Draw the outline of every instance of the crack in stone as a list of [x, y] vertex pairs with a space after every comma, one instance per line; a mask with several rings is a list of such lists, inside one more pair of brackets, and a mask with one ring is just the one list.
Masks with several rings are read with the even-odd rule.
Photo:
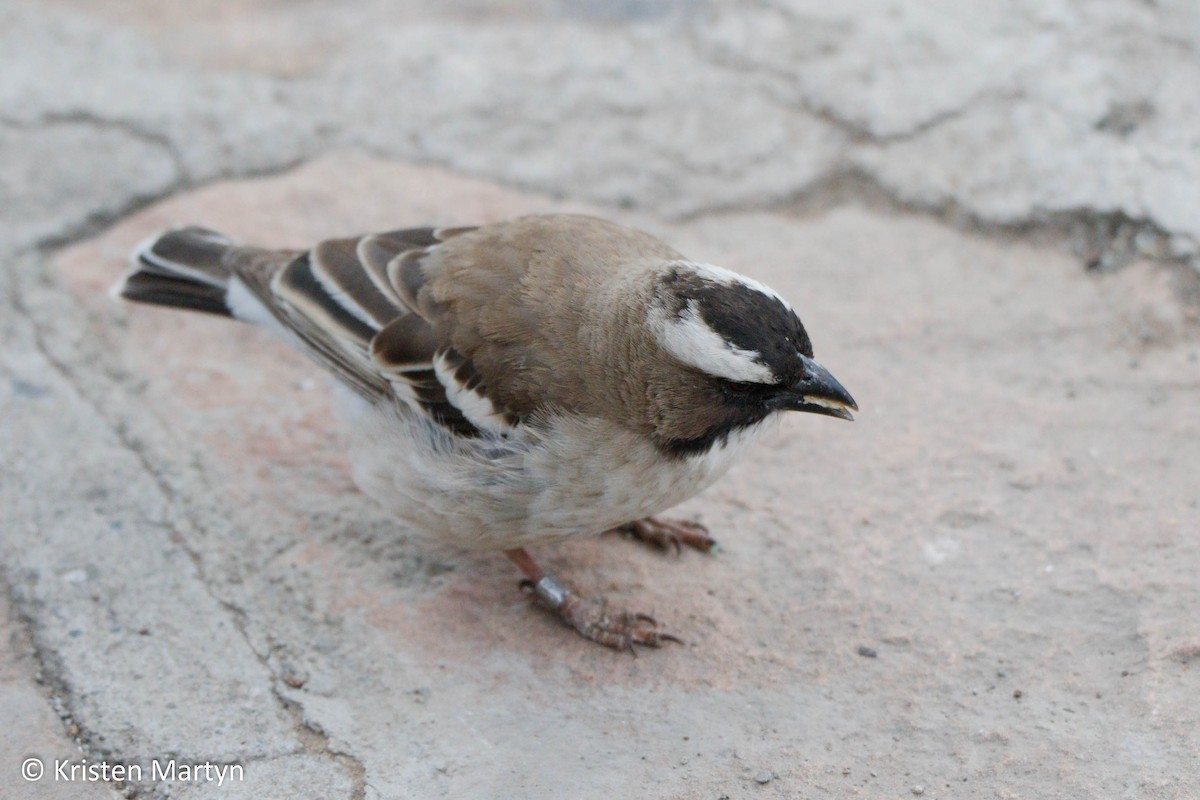
[[197, 189], [222, 180], [242, 180], [281, 174], [320, 154], [321, 147], [328, 147], [331, 136], [323, 137], [313, 152], [305, 152], [262, 168], [217, 170], [200, 178], [190, 172], [182, 150], [170, 136], [127, 119], [103, 117], [83, 108], [44, 113], [31, 121], [0, 114], [0, 126], [16, 130], [33, 131], [49, 127], [77, 125], [119, 132], [134, 140], [154, 147], [164, 152], [171, 162], [175, 177], [165, 186], [150, 193], [131, 193], [108, 204], [99, 205], [88, 212], [83, 221], [64, 225], [61, 229], [41, 236], [28, 248], [20, 248], [13, 254], [20, 255], [29, 248], [46, 254], [98, 235], [128, 216], [182, 191]]
[[188, 172], [181, 154], [178, 148], [170, 137], [158, 131], [151, 130], [129, 120], [118, 118], [105, 118], [85, 109], [71, 109], [71, 110], [48, 112], [37, 120], [37, 126], [68, 124], [86, 125], [102, 129], [117, 130], [137, 140], [160, 147], [168, 153], [182, 181], [186, 181]]
[[[271, 678], [270, 689], [281, 709], [292, 719], [300, 751], [307, 754], [327, 757], [347, 769], [355, 785], [355, 799], [365, 796], [364, 779], [365, 767], [354, 755], [333, 749], [325, 732], [306, 724], [296, 702], [280, 693], [279, 683], [282, 679], [270, 665], [269, 658], [256, 648], [247, 630], [245, 610], [219, 595], [208, 576], [201, 554], [176, 530], [172, 529], [169, 539], [188, 556], [196, 571], [196, 576], [204, 590], [230, 617], [247, 647]], [[30, 338], [36, 351], [109, 430], [121, 445], [137, 459], [141, 468], [151, 479], [169, 505], [176, 508], [189, 525], [202, 533], [205, 528], [195, 517], [187, 500], [154, 466], [143, 446], [120, 423], [114, 423], [100, 402], [94, 398], [72, 366], [58, 358], [46, 341], [47, 332], [26, 304], [20, 280], [15, 280], [9, 303], [16, 315], [28, 322]], [[0, 570], [0, 586], [13, 600], [20, 622], [29, 632], [41, 672], [61, 708], [58, 712], [68, 731], [73, 727], [79, 732], [73, 738], [86, 755], [92, 752], [86, 730], [76, 723], [70, 710], [72, 691], [62, 676], [65, 671], [54, 652], [40, 643], [36, 633], [38, 623], [21, 596], [11, 588], [13, 583], [4, 570]], [[114, 789], [126, 792], [127, 797], [149, 797], [156, 789], [114, 784]], [[244, 764], [274, 760], [278, 755], [237, 762]], [[107, 373], [103, 378], [114, 383], [120, 383], [120, 378]], [[117, 754], [104, 751], [101, 755], [120, 761]], [[47, 286], [47, 291], [58, 292], [57, 287]], [[214, 764], [224, 762], [207, 758]]]
[[[753, 62], [733, 53], [723, 53], [706, 46], [697, 37], [695, 30], [689, 30], [686, 40], [694, 56], [701, 62], [722, 70], [750, 75], [764, 75], [774, 79], [763, 82], [762, 89], [774, 102], [789, 111], [799, 111], [827, 124], [845, 135], [850, 144], [886, 145], [911, 141], [942, 125], [962, 117], [978, 104], [990, 97], [1010, 94], [994, 89], [983, 89], [966, 98], [956, 107], [936, 112], [917, 122], [893, 133], [879, 133], [871, 129], [869, 125], [855, 121], [835, 109], [831, 104], [817, 102], [797, 81], [795, 68], [778, 67], [766, 62]], [[788, 95], [780, 86], [788, 86], [792, 91]], [[776, 8], [790, 16], [790, 11], [785, 8]]]
[[83, 126], [101, 130], [116, 131], [129, 138], [160, 150], [166, 154], [171, 163], [174, 175], [168, 185], [157, 191], [146, 193], [134, 193], [108, 204], [90, 210], [81, 222], [65, 224], [60, 230], [43, 235], [33, 243], [32, 249], [47, 251], [62, 247], [97, 234], [115, 222], [188, 186], [191, 182], [181, 151], [169, 137], [162, 133], [148, 129], [128, 120], [104, 118], [89, 111], [78, 109], [74, 110], [46, 113], [31, 121], [0, 115], [0, 125], [14, 130], [35, 131], [57, 126]]
[[991, 220], [976, 213], [951, 198], [932, 203], [921, 203], [907, 200], [868, 171], [855, 165], [844, 164], [831, 169], [818, 179], [784, 199], [757, 204], [739, 204], [701, 207], [676, 216], [679, 222], [690, 222], [708, 217], [760, 212], [806, 215], [853, 203], [859, 203], [889, 212], [929, 217], [954, 229], [977, 235], [1009, 238], [1018, 236], [1028, 240], [1047, 240], [1072, 252], [1089, 271], [1112, 272], [1140, 257], [1162, 263], [1200, 268], [1200, 261], [1171, 254], [1169, 247], [1172, 234], [1149, 218], [1135, 218], [1121, 212], [1100, 211], [1089, 208], [1048, 212], [1007, 221]]
[[305, 719], [301, 703], [286, 696], [275, 686], [271, 689], [277, 700], [292, 720], [304, 753], [329, 759], [346, 769], [350, 776], [353, 784], [352, 800], [364, 800], [366, 791], [365, 766], [359, 758], [351, 753], [333, 747], [328, 734], [317, 725], [311, 724]]
[[224, 180], [247, 180], [278, 175], [289, 171], [320, 154], [306, 154], [264, 168], [239, 170], [218, 171], [202, 179], [179, 178], [170, 185], [157, 192], [129, 197], [112, 206], [104, 206], [93, 211], [80, 223], [65, 226], [62, 230], [44, 236], [37, 240], [31, 248], [48, 257], [57, 251], [78, 243], [98, 236], [133, 214], [181, 192], [194, 191]]
[[[888, 145], [911, 141], [945, 124], [961, 118], [979, 103], [1005, 94], [994, 90], [983, 90], [965, 99], [959, 106], [934, 113], [914, 124], [893, 133], [879, 133], [871, 129], [869, 125], [855, 121], [839, 112], [831, 104], [818, 102], [797, 85], [792, 71], [774, 68], [766, 64], [739, 64], [732, 60], [698, 51], [697, 57], [717, 67], [750, 73], [757, 73], [773, 76], [777, 81], [767, 83], [762, 87], [766, 96], [786, 110], [798, 111], [824, 123], [845, 135], [848, 143], [852, 145]], [[777, 84], [780, 80], [794, 89], [794, 96], [786, 96]]]
[[25, 120], [0, 114], [0, 124], [16, 130], [37, 130], [54, 126], [82, 125], [103, 130], [114, 130], [120, 132], [133, 139], [159, 148], [167, 153], [178, 176], [177, 183], [187, 183], [188, 172], [181, 152], [174, 142], [166, 134], [146, 128], [132, 121], [118, 118], [106, 118], [85, 109], [72, 109], [68, 110], [47, 112], [32, 120]]
[[21, 633], [28, 641], [32, 650], [32, 657], [37, 669], [33, 677], [36, 684], [43, 690], [46, 701], [63, 726], [63, 733], [85, 754], [89, 752], [89, 740], [86, 733], [75, 721], [69, 707], [70, 690], [62, 676], [64, 670], [56, 652], [42, 643], [37, 633], [39, 625], [30, 607], [30, 600], [23, 595], [10, 568], [0, 567], [0, 589], [11, 602], [14, 616]]
[[235, 626], [260, 664], [273, 678], [271, 692], [282, 709], [292, 721], [297, 738], [305, 754], [329, 758], [347, 769], [355, 786], [353, 800], [361, 800], [365, 795], [365, 767], [357, 757], [350, 753], [335, 749], [332, 745], [328, 736], [319, 726], [315, 726], [306, 721], [300, 703], [285, 695], [279, 685], [285, 678], [277, 674], [270, 664], [269, 654], [260, 653], [254, 646], [246, 627], [247, 614], [241, 606], [212, 595], [230, 615]]

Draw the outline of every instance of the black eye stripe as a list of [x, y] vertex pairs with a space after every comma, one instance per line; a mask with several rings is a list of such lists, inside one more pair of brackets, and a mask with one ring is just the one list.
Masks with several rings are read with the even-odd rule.
[[780, 383], [791, 383], [802, 378], [802, 367], [798, 354], [812, 357], [812, 345], [801, 322], [794, 312], [777, 297], [735, 280], [721, 282], [685, 266], [679, 266], [662, 275], [656, 292], [664, 310], [680, 319], [693, 310], [704, 324], [731, 347], [754, 354], [755, 361], [768, 368]]

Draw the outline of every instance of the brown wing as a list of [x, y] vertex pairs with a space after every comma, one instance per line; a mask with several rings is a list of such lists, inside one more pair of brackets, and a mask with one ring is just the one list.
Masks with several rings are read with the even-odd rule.
[[[387, 279], [389, 263], [409, 253], [422, 253], [464, 229], [413, 228], [352, 238], [325, 241], [300, 254], [246, 249], [235, 251], [229, 267], [308, 353], [346, 384], [371, 402], [399, 399], [456, 433], [474, 435], [479, 433], [446, 398], [446, 392], [433, 373], [435, 347], [430, 326], [403, 301]], [[385, 358], [376, 359], [377, 349]]]

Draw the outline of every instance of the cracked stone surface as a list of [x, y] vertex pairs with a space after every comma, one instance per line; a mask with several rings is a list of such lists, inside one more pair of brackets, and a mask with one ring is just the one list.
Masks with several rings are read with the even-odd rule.
[[[1200, 240], [1198, 11], [1186, 2], [897, 3], [512, 0], [351, 4], [13, 0], [0, 3], [0, 269], [0, 580], [9, 657], [0, 661], [0, 796], [91, 797], [897, 797], [1198, 797], [1199, 497], [1200, 281], [1184, 263]], [[725, 481], [677, 511], [710, 524], [725, 549], [719, 556], [666, 557], [612, 536], [548, 548], [538, 556], [571, 583], [652, 612], [689, 643], [631, 659], [587, 644], [532, 607], [503, 558], [424, 549], [352, 487], [320, 374], [264, 336], [220, 319], [111, 304], [105, 294], [134, 243], [165, 224], [199, 222], [263, 244], [302, 245], [319, 237], [412, 223], [470, 223], [559, 208], [588, 209], [655, 231], [688, 254], [763, 278], [796, 303], [824, 360], [864, 406], [855, 424], [792, 418]], [[140, 762], [159, 757], [244, 765], [238, 783], [24, 784], [18, 766], [27, 755]]]
[[0, 754], [5, 772], [0, 796], [28, 798], [32, 800], [66, 800], [71, 797], [86, 800], [116, 800], [120, 795], [105, 783], [71, 784], [47, 781], [27, 782], [19, 777], [19, 766], [27, 757], [37, 757], [51, 765], [54, 759], [72, 760], [82, 757], [79, 748], [71, 739], [61, 719], [54, 711], [46, 695], [37, 684], [39, 673], [33, 648], [15, 615], [8, 597], [0, 598], [0, 634], [6, 646], [0, 650], [0, 707], [7, 723], [0, 728]]
[[[50, 606], [55, 624], [35, 627], [39, 646], [53, 653], [60, 680], [73, 687], [72, 712], [95, 746], [140, 758], [168, 752], [189, 752], [218, 761], [283, 754], [298, 748], [290, 723], [270, 691], [270, 674], [246, 645], [235, 617], [209, 592], [198, 565], [162, 508], [170, 499], [134, 448], [116, 433], [87, 424], [94, 412], [68, 379], [40, 358], [7, 357], [6, 366], [18, 388], [3, 399], [5, 422], [24, 435], [6, 440], [4, 458], [9, 465], [21, 464], [19, 482], [6, 487], [4, 505], [11, 520], [27, 520], [32, 538], [19, 537], [20, 554], [5, 552], [12, 591], [24, 607]], [[143, 687], [146, 681], [187, 688], [169, 701]], [[65, 461], [38, 456], [61, 448], [67, 440], [73, 457]], [[145, 516], [131, 521], [122, 510], [137, 502]], [[35, 424], [46, 413], [59, 421], [55, 427]], [[55, 487], [55, 491], [21, 492], [21, 486]]]
[[[1195, 258], [1200, 240], [1200, 125], [1199, 8], [1186, 0], [920, 3], [885, 0], [704, 3], [699, 1], [599, 3], [586, 0], [412, 2], [403, 14], [382, 0], [324, 6], [266, 2], [158, 4], [133, 0], [8, 0], [1, 9], [0, 48], [20, 68], [0, 74], [0, 107], [5, 125], [28, 126], [85, 115], [122, 129], [145, 148], [147, 137], [170, 143], [174, 166], [188, 182], [278, 168], [336, 145], [360, 147], [556, 193], [676, 215], [805, 198], [845, 175], [862, 176], [900, 205], [945, 211], [988, 226], [1039, 223], [1090, 214], [1114, 217], [1165, 237], [1144, 236], [1137, 250]], [[109, 164], [105, 147], [83, 151], [76, 188], [110, 191], [89, 177], [90, 162]], [[8, 142], [19, 163], [45, 163], [40, 141]]]

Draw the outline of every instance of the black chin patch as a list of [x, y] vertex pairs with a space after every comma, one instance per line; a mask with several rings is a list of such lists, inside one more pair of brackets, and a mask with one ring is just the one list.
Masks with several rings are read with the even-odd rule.
[[727, 444], [730, 434], [761, 422], [771, 413], [765, 406], [751, 406], [747, 405], [708, 429], [701, 436], [685, 439], [673, 439], [660, 442], [656, 445], [661, 452], [671, 458], [681, 459], [686, 457], [705, 454], [714, 447]]

